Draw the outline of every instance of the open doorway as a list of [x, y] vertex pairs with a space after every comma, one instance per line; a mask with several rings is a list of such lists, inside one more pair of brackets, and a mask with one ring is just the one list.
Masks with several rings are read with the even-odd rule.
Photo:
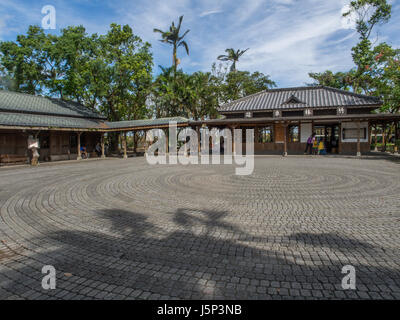
[[314, 128], [314, 132], [316, 133], [316, 137], [318, 141], [318, 142], [322, 140], [324, 141], [327, 153], [333, 154], [337, 154], [339, 151], [338, 149], [339, 145], [339, 139], [340, 129], [338, 124], [330, 124], [328, 125], [315, 125]]

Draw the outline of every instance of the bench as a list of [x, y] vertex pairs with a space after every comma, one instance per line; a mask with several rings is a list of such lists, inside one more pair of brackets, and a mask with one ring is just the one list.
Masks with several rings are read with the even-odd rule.
[[28, 163], [28, 159], [26, 156], [11, 154], [4, 154], [0, 155], [0, 163], [1, 165], [6, 164], [24, 164]]

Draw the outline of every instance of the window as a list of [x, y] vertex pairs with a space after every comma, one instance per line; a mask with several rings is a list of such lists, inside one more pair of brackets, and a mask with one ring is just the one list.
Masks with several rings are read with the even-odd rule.
[[283, 111], [282, 113], [282, 117], [302, 117], [304, 114], [304, 112], [302, 111]]
[[[358, 139], [358, 129], [350, 129], [346, 128], [344, 129], [343, 130], [343, 140], [352, 139]], [[367, 139], [367, 129], [365, 128], [361, 128], [360, 131], [360, 139], [364, 139], [363, 140]]]
[[246, 112], [245, 114], [245, 118], [252, 118], [253, 115], [252, 112]]
[[293, 126], [289, 126], [289, 142], [299, 142], [299, 126], [297, 125], [291, 125]]
[[50, 145], [50, 139], [48, 135], [44, 135], [46, 136], [39, 136], [39, 145], [41, 149], [49, 149]]
[[272, 127], [262, 127], [264, 128], [259, 128], [258, 144], [259, 143], [272, 143], [273, 141], [273, 132]]

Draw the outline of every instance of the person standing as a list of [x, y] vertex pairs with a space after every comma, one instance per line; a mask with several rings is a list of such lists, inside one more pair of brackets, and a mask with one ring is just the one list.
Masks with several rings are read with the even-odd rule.
[[312, 153], [313, 145], [315, 141], [316, 137], [315, 138], [316, 134], [314, 133], [308, 138], [307, 143], [306, 149], [304, 154], [307, 154], [309, 152], [310, 156]]
[[98, 141], [95, 147], [95, 152], [96, 152], [98, 157], [101, 157], [102, 153], [102, 149], [100, 144]]

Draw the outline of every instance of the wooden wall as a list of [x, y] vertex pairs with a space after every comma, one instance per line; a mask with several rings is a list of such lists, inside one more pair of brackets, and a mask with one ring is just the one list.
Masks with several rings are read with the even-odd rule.
[[[39, 151], [40, 156], [39, 161], [46, 161], [72, 160], [77, 158], [78, 151], [76, 146], [72, 145], [71, 143], [74, 139], [70, 137], [77, 137], [77, 132], [59, 131], [41, 131], [38, 137], [41, 142], [41, 145]], [[28, 136], [34, 133], [24, 132], [21, 130], [0, 130], [0, 154], [18, 155], [25, 156], [29, 156], [30, 152], [27, 148], [27, 144]], [[81, 146], [86, 146], [88, 153], [94, 153], [97, 142], [100, 142], [101, 134], [96, 132], [87, 132], [82, 134], [81, 139]], [[48, 141], [48, 146], [45, 146], [44, 140]]]
[[28, 135], [23, 133], [20, 131], [12, 131], [0, 130], [0, 154], [6, 154], [19, 155], [23, 156], [24, 155], [28, 155], [27, 145], [27, 141]]

